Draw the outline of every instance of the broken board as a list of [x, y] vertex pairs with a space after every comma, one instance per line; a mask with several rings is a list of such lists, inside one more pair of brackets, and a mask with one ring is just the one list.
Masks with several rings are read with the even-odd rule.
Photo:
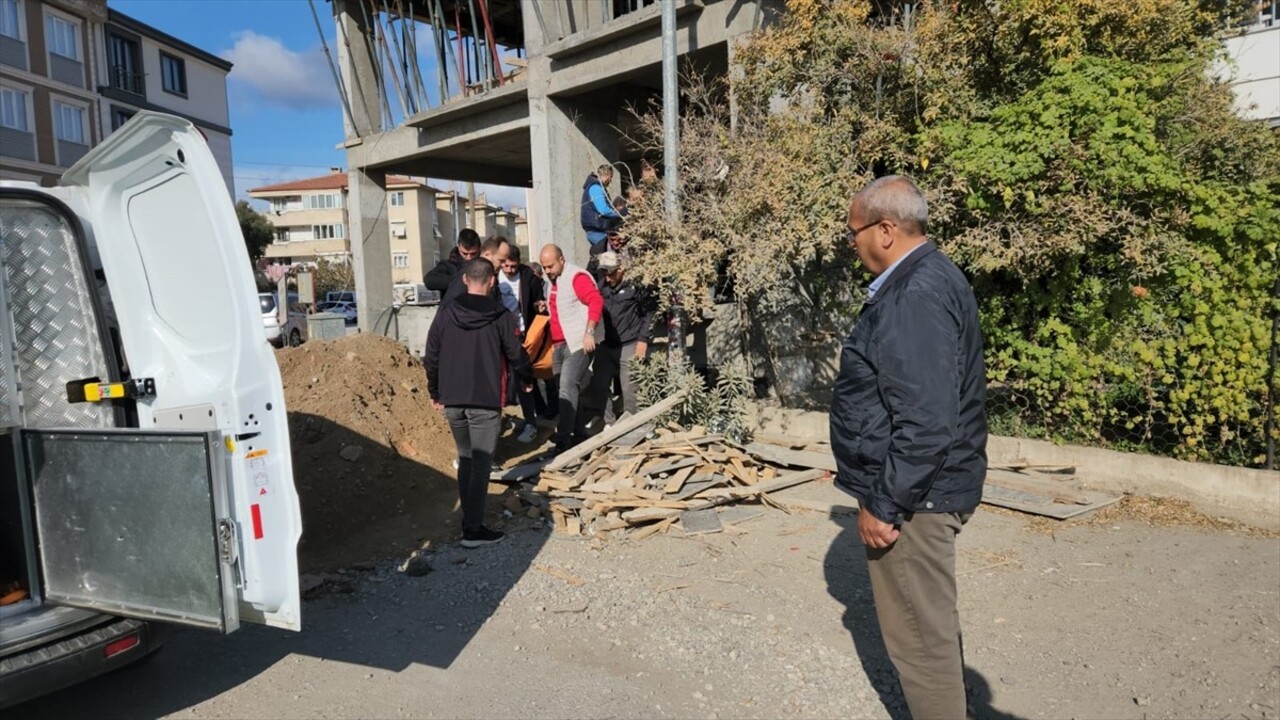
[[787, 466], [820, 469], [836, 472], [837, 468], [834, 457], [829, 453], [790, 450], [792, 449], [756, 442], [746, 445], [744, 449], [752, 455], [764, 461]]
[[1028, 513], [1064, 520], [1097, 510], [1118, 502], [1121, 497], [1083, 489], [1074, 484], [1038, 477], [1034, 474], [1014, 473], [1006, 471], [990, 470], [984, 485], [982, 502], [988, 504]]
[[682, 529], [687, 534], [701, 534], [719, 532], [723, 529], [717, 510], [713, 508], [699, 510], [690, 510], [682, 512], [679, 517]]

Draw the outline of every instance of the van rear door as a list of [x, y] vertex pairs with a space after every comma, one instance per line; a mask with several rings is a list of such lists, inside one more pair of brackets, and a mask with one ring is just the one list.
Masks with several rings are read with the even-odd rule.
[[[62, 182], [82, 200], [86, 229], [96, 244], [119, 324], [121, 341], [132, 378], [154, 380], [154, 395], [138, 400], [139, 434], [101, 433], [26, 439], [28, 454], [58, 444], [86, 469], [93, 464], [92, 447], [145, 473], [157, 463], [171, 463], [175, 487], [187, 487], [191, 496], [163, 498], [167, 485], [160, 480], [135, 488], [126, 483], [101, 501], [150, 508], [155, 524], [170, 533], [167, 544], [186, 543], [230, 566], [227, 579], [234, 592], [223, 599], [222, 631], [231, 631], [240, 620], [300, 630], [300, 601], [296, 549], [301, 533], [301, 515], [293, 480], [286, 410], [278, 366], [263, 336], [262, 313], [249, 259], [230, 196], [216, 162], [199, 131], [188, 121], [160, 113], [140, 112], [66, 172]], [[225, 594], [224, 586], [207, 580], [190, 586], [190, 593]], [[166, 536], [157, 534], [146, 544], [129, 547], [159, 552]], [[129, 538], [95, 537], [95, 541], [125, 543]], [[52, 506], [42, 508], [37, 492], [37, 514], [57, 512]], [[113, 562], [146, 562], [146, 558], [116, 557]], [[208, 508], [203, 523], [195, 523], [201, 506]], [[50, 599], [81, 605], [75, 598], [55, 598]], [[120, 596], [129, 601], [127, 583]]]

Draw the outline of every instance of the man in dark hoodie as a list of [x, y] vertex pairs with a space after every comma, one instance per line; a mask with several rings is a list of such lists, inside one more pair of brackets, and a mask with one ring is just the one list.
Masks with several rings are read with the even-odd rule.
[[452, 249], [448, 257], [424, 276], [424, 284], [428, 289], [441, 293], [442, 298], [453, 282], [463, 264], [479, 255], [481, 250], [481, 239], [474, 229], [465, 228], [459, 232], [456, 248]]
[[[479, 249], [479, 258], [486, 260], [498, 271], [508, 257], [512, 247], [504, 237], [495, 235], [484, 240]], [[448, 287], [441, 297], [441, 305], [447, 304], [469, 293], [464, 283], [462, 275], [458, 273], [453, 278]], [[491, 289], [490, 293], [495, 300], [501, 303], [501, 295], [496, 284]]]
[[499, 542], [505, 534], [483, 526], [486, 496], [494, 451], [501, 428], [501, 415], [509, 366], [524, 389], [532, 385], [529, 362], [521, 342], [516, 317], [491, 295], [496, 279], [496, 270], [489, 260], [478, 258], [465, 264], [460, 272], [467, 290], [465, 295], [441, 307], [428, 333], [425, 358], [429, 394], [434, 408], [444, 411], [455, 439], [459, 460], [457, 477], [462, 518], [462, 547], [474, 548]]

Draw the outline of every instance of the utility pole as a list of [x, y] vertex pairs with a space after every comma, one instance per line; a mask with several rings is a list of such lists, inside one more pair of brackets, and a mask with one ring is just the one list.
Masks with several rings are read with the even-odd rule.
[[[678, 178], [679, 142], [679, 95], [677, 77], [677, 46], [676, 3], [668, 1], [662, 3], [661, 25], [662, 37], [663, 138], [664, 158], [664, 208], [669, 226], [674, 229], [679, 224]], [[669, 361], [674, 364], [682, 362], [685, 355], [685, 328], [683, 308], [678, 296], [672, 296], [670, 304], [668, 327], [668, 341]]]

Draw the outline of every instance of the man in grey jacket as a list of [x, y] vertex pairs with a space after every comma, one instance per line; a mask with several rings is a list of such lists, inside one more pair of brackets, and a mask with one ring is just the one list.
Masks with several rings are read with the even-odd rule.
[[897, 669], [909, 709], [916, 720], [966, 717], [966, 706], [955, 574], [955, 538], [979, 503], [986, 471], [985, 371], [977, 305], [968, 282], [958, 268], [926, 239], [928, 207], [919, 189], [907, 177], [891, 176], [875, 180], [851, 199], [846, 237], [874, 279], [857, 323], [843, 345], [830, 416], [830, 436], [838, 468], [837, 483], [860, 500], [859, 533], [865, 546], [876, 612], [889, 656]]

